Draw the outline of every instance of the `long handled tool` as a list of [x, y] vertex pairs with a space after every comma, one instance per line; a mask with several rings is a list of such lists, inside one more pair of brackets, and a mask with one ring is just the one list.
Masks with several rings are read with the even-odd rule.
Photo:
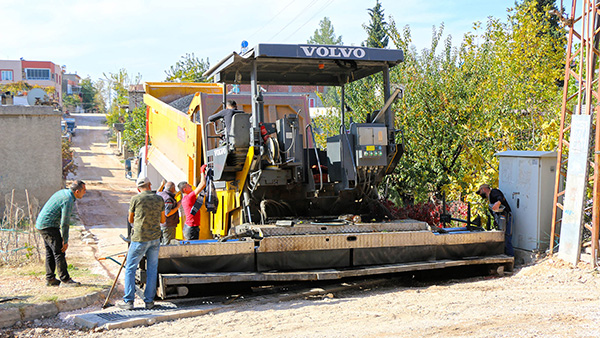
[[[107, 307], [108, 307], [108, 303], [114, 289], [116, 285], [121, 272], [125, 263], [126, 263], [127, 259], [127, 253], [125, 253], [123, 261], [120, 265], [120, 267], [111, 287], [108, 293], [104, 303], [102, 307], [103, 309]], [[130, 240], [122, 235], [120, 235], [121, 239], [122, 239], [129, 244]], [[112, 257], [107, 257], [105, 258], [100, 258], [100, 260], [105, 259], [110, 259], [116, 262]]]
[[114, 289], [117, 283], [119, 277], [124, 265], [127, 260], [127, 252], [124, 256], [123, 262], [121, 264], [117, 274], [109, 291], [107, 295], [104, 303], [102, 307], [103, 309], [107, 307], [108, 307], [108, 303]]

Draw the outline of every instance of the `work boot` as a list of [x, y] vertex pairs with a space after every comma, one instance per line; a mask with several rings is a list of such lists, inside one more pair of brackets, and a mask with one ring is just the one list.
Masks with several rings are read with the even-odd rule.
[[47, 279], [46, 285], [49, 286], [59, 286], [61, 284], [60, 280], [59, 280], [55, 278], [56, 279], [48, 280]]
[[81, 286], [81, 283], [79, 282], [74, 281], [73, 279], [70, 279], [66, 281], [62, 281], [60, 284], [61, 287], [76, 287]]
[[152, 301], [153, 302], [145, 303], [145, 308], [147, 309], [151, 309], [155, 307], [155, 303]]
[[134, 306], [133, 302], [129, 302], [121, 301], [122, 302], [118, 302], [116, 305], [118, 308], [126, 310], [131, 310], [135, 307]]

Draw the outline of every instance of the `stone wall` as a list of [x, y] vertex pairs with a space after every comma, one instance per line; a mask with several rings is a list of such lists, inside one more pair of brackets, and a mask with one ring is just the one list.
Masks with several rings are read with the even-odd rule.
[[53, 193], [62, 188], [61, 129], [61, 112], [55, 112], [51, 106], [0, 106], [0, 217], [5, 207], [4, 197], [14, 189], [16, 198], [21, 205], [25, 205], [25, 189], [27, 189], [30, 195], [38, 199], [41, 207]]

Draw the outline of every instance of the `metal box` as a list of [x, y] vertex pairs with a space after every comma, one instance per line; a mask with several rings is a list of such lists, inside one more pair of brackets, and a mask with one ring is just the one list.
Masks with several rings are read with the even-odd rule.
[[387, 128], [384, 124], [362, 123], [360, 124], [353, 124], [351, 128], [351, 133], [355, 135], [356, 145], [355, 151], [356, 163], [357, 167], [369, 166], [367, 167], [380, 166], [385, 166], [388, 164], [387, 159]]
[[290, 161], [296, 163], [302, 163], [303, 149], [303, 142], [298, 115], [294, 114], [288, 114], [283, 118], [276, 121], [277, 136], [282, 156], [284, 161]]
[[[353, 171], [353, 156], [351, 151], [354, 147], [354, 141], [352, 137], [342, 137], [345, 135], [337, 135], [327, 138], [327, 161], [328, 173], [330, 182], [334, 182], [343, 181], [345, 177], [351, 176], [349, 171]], [[342, 158], [342, 151], [344, 155]]]
[[495, 154], [499, 159], [499, 189], [503, 192], [512, 211], [513, 217], [513, 228], [512, 243], [515, 248], [530, 251], [544, 251], [548, 249], [551, 229], [552, 205], [555, 182], [556, 160], [557, 156], [556, 152], [530, 151], [506, 151]]

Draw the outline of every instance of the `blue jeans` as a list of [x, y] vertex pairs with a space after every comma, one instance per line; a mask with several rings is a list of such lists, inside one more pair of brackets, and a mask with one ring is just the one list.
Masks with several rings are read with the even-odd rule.
[[123, 299], [126, 302], [133, 302], [135, 297], [135, 273], [139, 263], [144, 256], [146, 256], [146, 284], [144, 292], [144, 302], [147, 303], [153, 302], [156, 292], [158, 275], [157, 271], [158, 267], [158, 259], [160, 244], [160, 239], [144, 242], [131, 242], [129, 248], [127, 255], [127, 260], [125, 265], [124, 288], [125, 293]]

